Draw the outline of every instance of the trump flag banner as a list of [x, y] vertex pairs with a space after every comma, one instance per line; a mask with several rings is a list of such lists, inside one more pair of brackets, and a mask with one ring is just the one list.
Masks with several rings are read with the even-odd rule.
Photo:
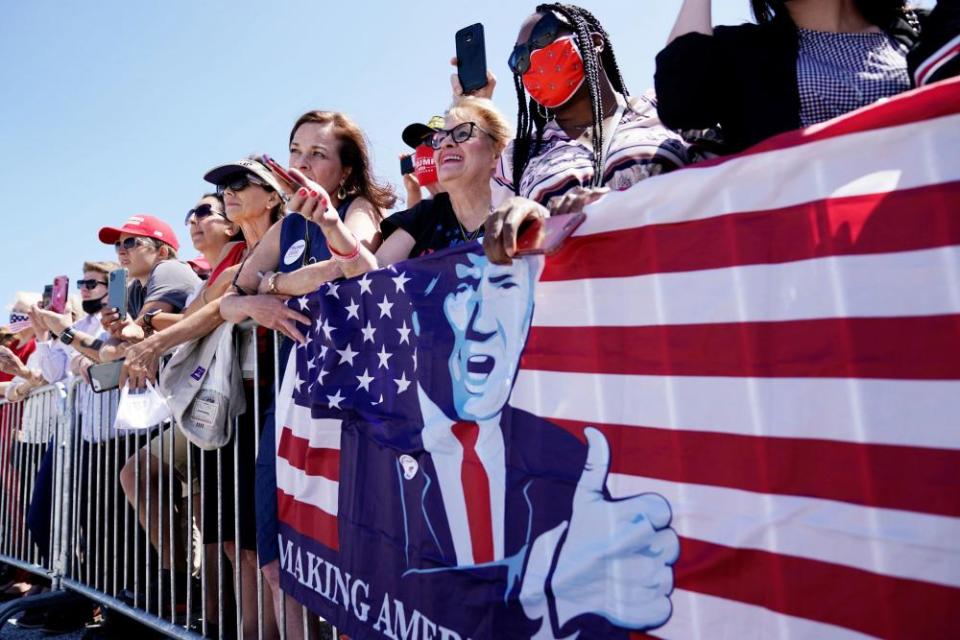
[[324, 287], [290, 303], [314, 320], [288, 361], [278, 402], [276, 431], [281, 587], [352, 638], [475, 640], [482, 638], [771, 638], [960, 637], [960, 80], [925, 87], [810, 129], [782, 135], [738, 155], [702, 163], [607, 195], [588, 208], [586, 221], [557, 254], [495, 265], [474, 242]]

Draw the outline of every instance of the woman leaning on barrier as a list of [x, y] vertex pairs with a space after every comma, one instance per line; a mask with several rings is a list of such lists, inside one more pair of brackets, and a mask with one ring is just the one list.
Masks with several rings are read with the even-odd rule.
[[661, 117], [666, 125], [678, 130], [711, 128], [719, 124], [727, 151], [736, 152], [779, 133], [815, 124], [909, 89], [911, 84], [907, 68], [907, 54], [917, 43], [924, 13], [908, 9], [905, 0], [750, 0], [758, 24], [712, 27], [711, 0], [684, 0], [666, 47], [658, 54], [655, 81]]
[[[155, 331], [141, 342], [128, 348], [121, 380], [137, 388], [156, 376], [160, 357], [180, 345], [208, 335], [223, 323], [219, 310], [220, 299], [230, 286], [243, 260], [282, 216], [284, 196], [280, 185], [259, 158], [250, 158], [217, 167], [207, 173], [205, 179], [217, 186], [217, 196], [205, 196], [186, 218], [196, 249], [215, 258], [211, 277], [202, 283], [182, 315], [159, 314], [150, 322]], [[232, 564], [241, 566], [241, 584], [234, 585], [235, 593], [242, 593], [244, 613], [243, 624], [246, 633], [255, 633], [257, 624], [255, 522], [249, 510], [240, 509], [236, 514], [240, 522], [240, 532], [235, 531], [235, 506], [240, 497], [253, 491], [253, 475], [249, 466], [234, 460], [234, 449], [242, 459], [253, 459], [257, 435], [254, 397], [257, 387], [254, 380], [244, 380], [247, 411], [241, 416], [233, 440], [219, 451], [205, 452], [201, 484], [204, 500], [202, 519], [203, 544], [207, 545], [208, 567], [215, 566], [219, 541]], [[175, 430], [173, 438], [161, 434], [144, 450], [128, 461], [121, 473], [124, 490], [131, 502], [139, 495], [141, 522], [145, 522], [147, 487], [143, 486], [137, 491], [137, 469], [144, 470], [146, 454], [161, 460], [160, 449], [167, 448], [162, 461], [170, 465], [169, 449], [173, 449], [172, 464], [181, 481], [186, 481], [189, 450], [182, 434]], [[175, 570], [185, 554], [175, 548], [172, 563], [166, 539], [160, 561], [164, 572], [161, 584], [169, 585], [171, 579], [185, 585], [188, 578]], [[216, 595], [208, 590], [208, 615], [215, 615], [217, 604], [213, 599]], [[154, 483], [163, 477], [159, 464], [153, 464]], [[270, 629], [275, 623], [270, 615], [263, 622]], [[150, 530], [151, 541], [157, 546], [157, 532]], [[235, 467], [240, 486], [234, 486]], [[221, 508], [222, 520], [218, 524], [218, 504]], [[155, 484], [151, 490], [156, 496], [160, 488]], [[156, 513], [150, 519], [154, 523], [160, 521]], [[148, 481], [141, 472], [140, 485]], [[186, 590], [178, 587], [177, 592], [183, 596]]]
[[374, 253], [356, 237], [325, 199], [325, 194], [309, 198], [302, 210], [319, 222], [329, 244], [329, 249], [345, 274], [351, 277], [401, 261], [478, 239], [484, 233], [484, 225], [492, 209], [491, 177], [501, 154], [511, 139], [511, 130], [508, 122], [488, 98], [464, 97], [457, 100], [444, 117], [445, 128], [433, 133], [429, 141], [434, 150], [434, 157], [439, 183], [447, 190], [407, 210], [393, 214], [380, 224], [385, 241]]
[[[307, 323], [308, 319], [286, 306], [287, 297], [312, 292], [324, 282], [343, 277], [339, 264], [332, 260], [321, 230], [309, 216], [301, 215], [307, 201], [316, 199], [312, 194], [328, 193], [329, 202], [347, 227], [368, 247], [375, 250], [380, 242], [378, 224], [396, 201], [391, 189], [377, 182], [372, 173], [367, 142], [361, 129], [345, 114], [327, 111], [311, 111], [300, 117], [293, 126], [289, 138], [289, 174], [304, 187], [290, 186], [291, 199], [286, 206], [290, 214], [270, 231], [238, 273], [234, 292], [226, 296], [220, 305], [223, 318], [236, 322], [251, 318], [260, 325], [277, 330], [287, 338], [281, 342], [277, 386], [293, 341], [304, 339], [296, 327], [296, 322]], [[273, 406], [270, 402], [257, 459], [256, 474], [256, 503], [259, 559], [265, 579], [273, 589], [275, 615], [281, 616], [282, 598], [279, 587], [279, 563]], [[301, 636], [303, 627], [300, 606], [290, 599], [286, 605], [287, 638], [295, 640]]]

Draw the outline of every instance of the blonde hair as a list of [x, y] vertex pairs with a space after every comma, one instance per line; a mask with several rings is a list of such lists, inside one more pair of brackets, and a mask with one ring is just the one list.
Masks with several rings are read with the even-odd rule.
[[497, 109], [492, 100], [475, 96], [463, 96], [456, 99], [447, 111], [445, 115], [465, 122], [474, 121], [490, 135], [493, 140], [496, 156], [500, 155], [513, 138], [513, 133], [509, 123], [502, 113]]
[[85, 261], [82, 267], [83, 272], [93, 271], [105, 275], [109, 275], [110, 272], [119, 268], [120, 264], [110, 261]]

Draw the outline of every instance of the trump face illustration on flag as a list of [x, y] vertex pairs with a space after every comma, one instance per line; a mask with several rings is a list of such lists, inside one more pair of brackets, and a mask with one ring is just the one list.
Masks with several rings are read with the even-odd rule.
[[[400, 331], [405, 341], [381, 347], [377, 377], [363, 361], [364, 343], [375, 358], [375, 344], [334, 331], [333, 345], [323, 352], [348, 354], [350, 374], [361, 381], [351, 396], [338, 385], [343, 378], [328, 377], [318, 397], [333, 399], [344, 412], [338, 515], [341, 562], [360, 575], [378, 575], [392, 593], [420, 593], [425, 587], [439, 594], [419, 611], [466, 635], [502, 634], [505, 621], [512, 637], [567, 637], [578, 630], [585, 637], [625, 637], [628, 631], [660, 626], [671, 616], [672, 566], [680, 553], [668, 503], [658, 494], [645, 494], [613, 500], [605, 487], [611, 450], [600, 430], [586, 429], [584, 441], [555, 424], [509, 404], [534, 313], [535, 289], [543, 261], [530, 257], [505, 266], [490, 263], [480, 251], [459, 251], [405, 282], [403, 295], [384, 296], [372, 315], [382, 323], [354, 318], [363, 336]], [[317, 366], [336, 375], [344, 363], [341, 356]], [[371, 276], [371, 291], [384, 279]]]

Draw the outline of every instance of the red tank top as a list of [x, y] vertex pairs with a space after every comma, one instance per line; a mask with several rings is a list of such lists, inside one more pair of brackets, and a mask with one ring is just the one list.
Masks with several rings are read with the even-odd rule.
[[233, 246], [225, 257], [216, 265], [207, 281], [207, 286], [212, 285], [223, 272], [228, 268], [240, 263], [246, 248], [246, 242], [238, 242]]

